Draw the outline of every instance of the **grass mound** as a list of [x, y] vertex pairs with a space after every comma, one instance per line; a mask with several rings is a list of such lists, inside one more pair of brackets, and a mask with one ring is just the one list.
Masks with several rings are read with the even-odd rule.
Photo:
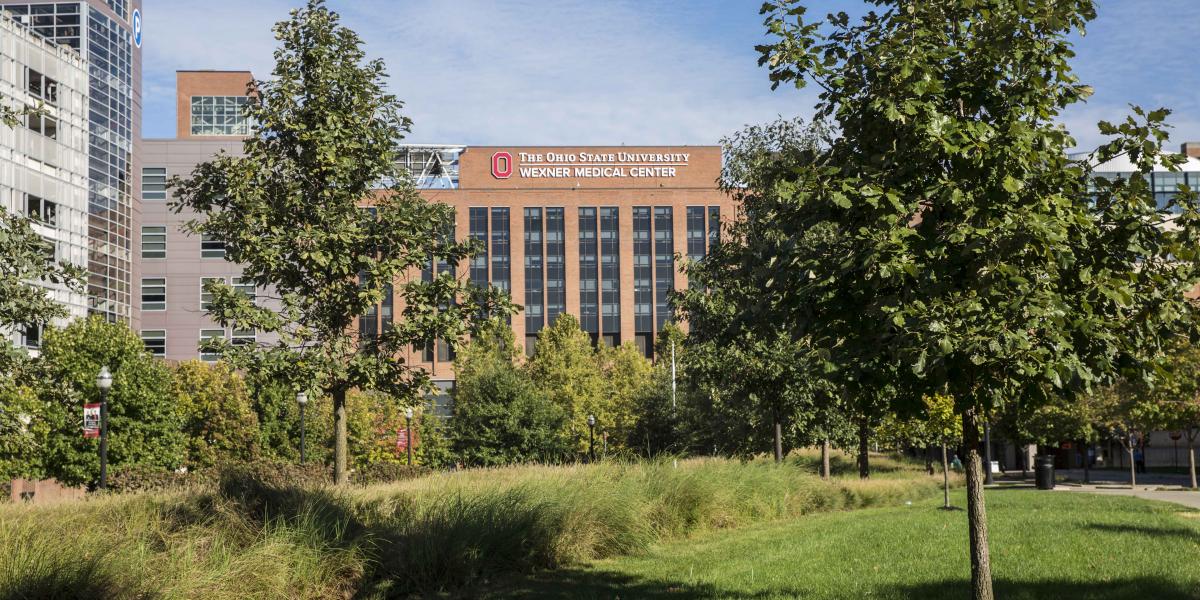
[[0, 506], [0, 538], [16, 542], [0, 546], [0, 594], [6, 597], [115, 598], [391, 597], [459, 589], [495, 575], [572, 565], [600, 558], [644, 554], [655, 543], [692, 534], [813, 513], [897, 503], [932, 495], [939, 489], [940, 478], [926, 476], [919, 468], [892, 461], [888, 475], [869, 481], [837, 477], [826, 483], [812, 474], [811, 464], [803, 456], [780, 466], [758, 461], [746, 463], [717, 459], [692, 459], [673, 467], [670, 462], [557, 467], [521, 467], [438, 474], [394, 484], [337, 490], [322, 486], [298, 487], [241, 472], [227, 474], [212, 492], [119, 496], [45, 507]]

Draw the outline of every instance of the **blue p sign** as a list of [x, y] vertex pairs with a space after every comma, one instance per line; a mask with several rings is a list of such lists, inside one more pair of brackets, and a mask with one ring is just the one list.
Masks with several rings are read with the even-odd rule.
[[142, 44], [142, 18], [139, 9], [134, 9], [132, 15], [131, 21], [133, 33], [133, 41], [136, 47], [140, 48]]

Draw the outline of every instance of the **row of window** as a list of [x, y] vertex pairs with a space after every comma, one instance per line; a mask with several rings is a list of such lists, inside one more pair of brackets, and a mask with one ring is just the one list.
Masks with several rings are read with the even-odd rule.
[[[146, 277], [141, 279], [141, 303], [143, 311], [165, 311], [167, 307], [167, 278]], [[249, 298], [252, 302], [257, 300], [256, 286], [251, 281], [245, 281], [241, 278], [207, 277], [201, 278], [199, 293], [201, 310], [208, 310], [211, 306], [213, 299], [212, 294], [205, 290], [205, 283], [214, 282], [228, 283], [238, 292]]]
[[[167, 259], [167, 227], [162, 225], [144, 225], [141, 229], [141, 258], [146, 259]], [[202, 234], [200, 245], [202, 258], [224, 259], [226, 255], [225, 242], [207, 234]]]
[[[200, 344], [209, 339], [229, 339], [233, 345], [254, 344], [257, 339], [256, 331], [252, 329], [236, 329], [228, 330], [220, 328], [200, 329], [197, 344], [197, 350], [200, 361], [214, 362], [220, 359], [220, 353], [210, 352], [200, 350]], [[167, 332], [163, 330], [141, 330], [141, 338], [147, 351], [158, 357], [165, 357], [166, 353]]]

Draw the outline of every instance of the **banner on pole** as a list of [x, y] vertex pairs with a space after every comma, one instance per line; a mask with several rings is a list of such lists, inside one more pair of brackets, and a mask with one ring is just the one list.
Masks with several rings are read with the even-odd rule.
[[86, 438], [98, 438], [100, 435], [100, 422], [101, 418], [100, 411], [101, 404], [97, 403], [89, 403], [84, 405], [83, 426], [83, 436]]
[[397, 432], [396, 451], [406, 451], [408, 447], [409, 441], [406, 428], [400, 428]]

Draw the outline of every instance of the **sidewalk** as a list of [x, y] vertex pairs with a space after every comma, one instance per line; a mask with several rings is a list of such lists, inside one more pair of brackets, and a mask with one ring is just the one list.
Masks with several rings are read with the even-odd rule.
[[1059, 485], [1055, 487], [1055, 491], [1080, 493], [1091, 493], [1105, 495], [1117, 495], [1130, 496], [1145, 499], [1170, 502], [1200, 510], [1200, 492], [1188, 490], [1160, 490], [1158, 485], [1138, 485], [1136, 489], [1124, 488], [1101, 485]]
[[[1053, 491], [1060, 492], [1131, 496], [1144, 499], [1170, 502], [1200, 510], [1200, 491], [1189, 490], [1190, 480], [1189, 475], [1155, 473], [1137, 473], [1137, 486], [1133, 490], [1129, 486], [1129, 471], [1107, 470], [1090, 470], [1089, 475], [1090, 484], [1082, 484], [1084, 473], [1082, 469], [1056, 470], [1056, 478], [1059, 482]], [[1010, 472], [1002, 476], [996, 476], [997, 481], [1009, 485], [1033, 484], [1032, 472], [1023, 482], [1018, 471]]]

